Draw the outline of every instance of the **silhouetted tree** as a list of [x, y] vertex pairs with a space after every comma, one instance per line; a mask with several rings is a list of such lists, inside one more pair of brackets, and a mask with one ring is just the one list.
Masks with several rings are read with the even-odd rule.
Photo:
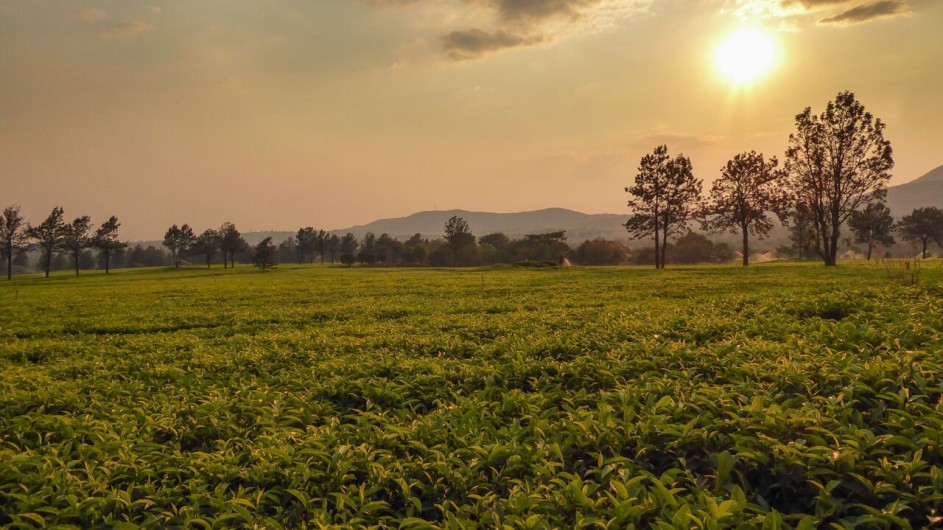
[[376, 262], [376, 248], [375, 250], [376, 236], [371, 232], [367, 232], [360, 244], [360, 249], [357, 255], [357, 259], [361, 264], [372, 265]]
[[271, 268], [277, 267], [277, 248], [272, 242], [272, 237], [266, 237], [259, 243], [254, 248], [252, 259], [253, 264], [264, 272]]
[[99, 251], [99, 255], [104, 266], [106, 274], [110, 274], [111, 260], [113, 255], [120, 252], [127, 247], [128, 244], [118, 241], [118, 231], [120, 224], [116, 216], [111, 216], [108, 220], [103, 223], [95, 232], [91, 239], [91, 245]]
[[895, 240], [891, 232], [894, 226], [894, 220], [888, 207], [883, 203], [876, 202], [867, 205], [864, 210], [857, 210], [852, 212], [849, 218], [848, 223], [855, 236], [855, 243], [867, 243], [867, 260], [871, 259], [874, 244], [889, 245], [895, 244]]
[[20, 213], [20, 206], [9, 206], [3, 210], [0, 220], [0, 252], [6, 261], [7, 269], [7, 279], [12, 280], [12, 268], [15, 257], [25, 253], [30, 247], [29, 243], [30, 239], [28, 225]]
[[315, 248], [320, 258], [320, 262], [323, 266], [325, 259], [325, 254], [328, 250], [329, 243], [331, 235], [323, 230], [318, 230], [316, 234], [315, 241]]
[[689, 232], [676, 240], [669, 255], [676, 263], [688, 264], [701, 263], [710, 261], [713, 253], [713, 243], [704, 235], [692, 232]]
[[43, 257], [45, 273], [45, 277], [48, 278], [52, 264], [53, 254], [60, 249], [63, 241], [64, 232], [63, 207], [55, 207], [46, 219], [40, 225], [28, 228], [28, 233], [30, 237], [36, 240], [37, 244], [43, 253]]
[[298, 254], [298, 263], [304, 263], [309, 254], [312, 262], [314, 258], [314, 252], [317, 242], [317, 233], [315, 229], [309, 226], [309, 227], [300, 228], [297, 232], [295, 239], [296, 250]]
[[634, 197], [627, 202], [634, 215], [625, 223], [626, 230], [635, 238], [653, 237], [655, 242], [654, 262], [657, 269], [664, 268], [668, 237], [684, 229], [697, 210], [702, 186], [702, 181], [694, 177], [690, 159], [680, 154], [674, 158], [669, 157], [665, 144], [655, 148], [654, 152], [642, 157], [634, 185], [624, 189]]
[[762, 238], [767, 236], [774, 225], [771, 214], [777, 212], [782, 216], [786, 208], [787, 198], [782, 191], [785, 174], [777, 168], [778, 162], [774, 156], [767, 160], [761, 153], [751, 151], [747, 153], [738, 154], [722, 168], [721, 177], [714, 181], [705, 210], [704, 228], [715, 233], [724, 231], [739, 232], [742, 237], [742, 266], [749, 266], [749, 236], [753, 235]]
[[218, 232], [220, 236], [220, 246], [224, 255], [224, 268], [226, 267], [227, 259], [233, 268], [235, 267], [235, 257], [236, 253], [242, 252], [248, 248], [248, 245], [235, 225], [230, 222], [226, 222], [220, 228]]
[[339, 240], [340, 261], [347, 266], [351, 266], [354, 262], [356, 258], [355, 253], [359, 244], [354, 234], [348, 232]]
[[63, 230], [62, 247], [68, 251], [72, 257], [76, 277], [79, 276], [81, 254], [91, 243], [89, 235], [91, 228], [91, 220], [89, 216], [82, 216], [75, 219], [70, 223], [64, 225]]
[[170, 251], [174, 266], [179, 269], [183, 253], [187, 252], [194, 243], [196, 239], [191, 227], [187, 224], [178, 227], [175, 223], [166, 231], [162, 244]]
[[811, 213], [808, 207], [802, 204], [796, 204], [794, 209], [787, 214], [783, 222], [787, 226], [789, 238], [792, 243], [792, 247], [800, 260], [809, 258], [809, 251], [820, 246], [816, 241], [817, 235]]
[[338, 257], [340, 250], [340, 244], [341, 240], [340, 237], [335, 234], [330, 234], [330, 236], [326, 238], [326, 247], [327, 251], [330, 256], [330, 260], [331, 264], [335, 263]]
[[592, 240], [587, 240], [580, 244], [575, 253], [575, 258], [578, 265], [616, 265], [627, 261], [629, 252], [627, 248], [622, 244], [614, 241], [609, 241], [599, 238]]
[[392, 238], [389, 234], [383, 233], [376, 239], [375, 248], [376, 261], [384, 265], [388, 265], [396, 262], [396, 250], [401, 243]]
[[884, 123], [867, 112], [852, 92], [841, 92], [818, 117], [808, 107], [796, 117], [797, 132], [790, 135], [785, 167], [789, 174], [790, 188], [797, 203], [807, 206], [812, 216], [822, 257], [826, 266], [836, 265], [841, 225], [861, 205], [883, 200], [894, 163], [890, 143], [883, 137]]
[[220, 234], [215, 230], [211, 229], [207, 229], [195, 238], [191, 250], [199, 254], [205, 258], [207, 268], [210, 268], [212, 261], [220, 247], [221, 239]]
[[278, 261], [281, 263], [285, 263], [298, 260], [299, 256], [298, 250], [295, 238], [290, 236], [280, 243], [277, 248]]
[[456, 216], [452, 216], [447, 222], [444, 228], [445, 239], [452, 253], [452, 267], [456, 266], [459, 253], [463, 248], [475, 244], [475, 238], [471, 233], [468, 223], [461, 217]]
[[898, 227], [904, 240], [911, 241], [919, 241], [922, 245], [921, 257], [926, 258], [928, 245], [932, 240], [943, 250], [943, 210], [935, 207], [916, 208], [912, 213], [903, 217], [900, 222]]

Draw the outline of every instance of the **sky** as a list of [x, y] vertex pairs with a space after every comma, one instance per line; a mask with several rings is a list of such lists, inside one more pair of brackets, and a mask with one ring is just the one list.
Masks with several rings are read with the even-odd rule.
[[[302, 226], [335, 229], [424, 210], [459, 209], [508, 212], [561, 206], [589, 213], [627, 213], [625, 187], [633, 181], [640, 158], [660, 144], [692, 158], [695, 175], [709, 185], [729, 158], [748, 149], [782, 157], [796, 115], [808, 106], [818, 113], [841, 91], [851, 90], [871, 113], [885, 121], [897, 162], [891, 184], [906, 183], [943, 163], [943, 0], [158, 0], [144, 1], [0, 0], [0, 207], [15, 204], [35, 223], [60, 204], [69, 218], [88, 214], [96, 223], [116, 214], [125, 239], [158, 239], [169, 225], [187, 223], [199, 231], [232, 220], [242, 231], [293, 230]], [[715, 55], [725, 39], [746, 27], [767, 36], [777, 50], [771, 68], [752, 82], [738, 84], [721, 74]]]

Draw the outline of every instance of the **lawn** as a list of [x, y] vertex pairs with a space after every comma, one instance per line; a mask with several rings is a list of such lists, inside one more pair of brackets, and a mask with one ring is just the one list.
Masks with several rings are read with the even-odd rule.
[[267, 274], [251, 269], [156, 269], [19, 278], [0, 284], [0, 525], [15, 527], [234, 527], [525, 528], [920, 527], [943, 521], [943, 426], [943, 263], [930, 259], [922, 267], [918, 286], [899, 285], [880, 264], [769, 264], [750, 267], [520, 269], [373, 269], [283, 266]]

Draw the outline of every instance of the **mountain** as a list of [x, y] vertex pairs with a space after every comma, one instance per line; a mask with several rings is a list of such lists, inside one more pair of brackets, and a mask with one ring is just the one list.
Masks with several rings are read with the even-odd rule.
[[894, 217], [898, 219], [910, 213], [916, 208], [920, 207], [933, 206], [943, 209], [943, 166], [940, 166], [919, 178], [904, 184], [888, 188], [887, 203]]
[[370, 223], [332, 231], [338, 234], [353, 232], [359, 239], [367, 232], [378, 234], [386, 233], [402, 240], [418, 233], [427, 238], [441, 237], [444, 225], [451, 216], [464, 217], [476, 237], [495, 232], [502, 232], [512, 238], [519, 238], [525, 235], [565, 230], [568, 240], [571, 244], [598, 237], [617, 240], [626, 240], [627, 234], [622, 224], [628, 219], [628, 214], [588, 214], [561, 208], [549, 208], [535, 211], [512, 213], [474, 212], [465, 210], [425, 211], [400, 218], [382, 219]]

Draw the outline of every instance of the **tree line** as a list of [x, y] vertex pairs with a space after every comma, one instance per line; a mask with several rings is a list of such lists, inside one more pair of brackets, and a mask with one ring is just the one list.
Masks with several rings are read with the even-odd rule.
[[782, 168], [777, 158], [750, 151], [735, 155], [722, 169], [706, 197], [702, 193], [702, 181], [694, 176], [691, 160], [682, 154], [671, 156], [664, 144], [642, 158], [633, 185], [624, 189], [632, 196], [627, 203], [633, 214], [624, 225], [632, 238], [654, 240], [653, 262], [656, 268], [664, 268], [669, 240], [684, 234], [694, 222], [710, 233], [727, 232], [738, 233], [742, 239], [742, 264], [749, 265], [750, 239], [768, 237], [776, 217], [785, 226], [801, 258], [813, 251], [829, 267], [837, 262], [842, 227], [848, 225], [855, 237], [855, 242], [867, 244], [869, 260], [875, 245], [893, 244], [896, 230], [904, 240], [920, 242], [924, 258], [930, 241], [943, 248], [943, 211], [934, 207], [918, 208], [895, 223], [884, 203], [894, 161], [890, 142], [884, 138], [885, 124], [866, 110], [851, 92], [842, 92], [818, 115], [808, 108], [795, 117], [796, 131], [790, 135]]

